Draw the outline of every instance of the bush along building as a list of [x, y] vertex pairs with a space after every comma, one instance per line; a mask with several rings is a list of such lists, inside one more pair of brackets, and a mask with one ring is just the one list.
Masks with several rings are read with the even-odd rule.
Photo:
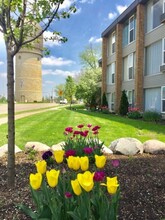
[[102, 69], [102, 93], [105, 92], [107, 97], [109, 110], [115, 112], [119, 112], [120, 102], [122, 91], [125, 90], [128, 98], [129, 107], [136, 107], [141, 111], [156, 111], [165, 115], [165, 0], [136, 0], [102, 33], [102, 57], [101, 61]]

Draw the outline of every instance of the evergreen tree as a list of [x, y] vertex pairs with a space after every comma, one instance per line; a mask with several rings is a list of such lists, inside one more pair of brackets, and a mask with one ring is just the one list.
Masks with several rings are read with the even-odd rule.
[[108, 104], [105, 92], [104, 91], [102, 98], [102, 106], [104, 106], [108, 107]]
[[122, 92], [121, 100], [120, 101], [119, 114], [123, 116], [127, 114], [129, 105], [128, 99], [126, 93], [124, 89]]

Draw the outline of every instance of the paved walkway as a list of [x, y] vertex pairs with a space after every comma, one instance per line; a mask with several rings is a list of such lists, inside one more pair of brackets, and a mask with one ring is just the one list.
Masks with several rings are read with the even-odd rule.
[[[41, 109], [37, 111], [32, 112], [20, 113], [15, 115], [15, 120], [26, 117], [32, 115], [43, 112], [54, 110], [56, 110], [62, 107], [66, 107], [64, 106], [59, 106], [61, 107], [57, 107], [45, 109], [41, 110], [43, 109]], [[2, 117], [4, 118], [0, 118], [0, 125], [5, 124], [8, 122], [8, 118], [6, 117]]]

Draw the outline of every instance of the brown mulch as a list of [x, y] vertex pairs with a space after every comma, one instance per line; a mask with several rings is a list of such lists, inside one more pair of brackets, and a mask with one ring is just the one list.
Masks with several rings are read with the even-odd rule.
[[[106, 174], [109, 176], [113, 176], [115, 171], [111, 164], [111, 159], [120, 159], [120, 166], [117, 171], [121, 189], [121, 197], [119, 209], [119, 220], [160, 220], [165, 219], [165, 154], [154, 155], [144, 154], [130, 157], [119, 155], [114, 155], [109, 157], [105, 169]], [[28, 182], [29, 175], [32, 171], [34, 173], [36, 172], [34, 164], [34, 160], [29, 160], [28, 155], [23, 152], [16, 154], [16, 183], [14, 189], [7, 189], [7, 162], [6, 157], [0, 158], [0, 220], [26, 220], [30, 219], [17, 209], [15, 205], [19, 203], [23, 203], [32, 207], [32, 202]], [[41, 155], [38, 156], [40, 159]]]

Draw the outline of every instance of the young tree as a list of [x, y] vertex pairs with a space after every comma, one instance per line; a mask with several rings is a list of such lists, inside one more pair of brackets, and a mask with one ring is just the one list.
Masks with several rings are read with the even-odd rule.
[[78, 80], [77, 87], [76, 96], [78, 99], [82, 99], [83, 98], [85, 103], [90, 105], [91, 101], [91, 99], [93, 99], [95, 93], [96, 95], [100, 97], [96, 97], [98, 101], [101, 97], [101, 93], [99, 94], [98, 95], [99, 87], [98, 85], [101, 80], [101, 69], [98, 65], [99, 54], [97, 49], [92, 47], [93, 46], [87, 46], [84, 51], [80, 54], [80, 58], [82, 66], [83, 67], [79, 77], [79, 82]]
[[119, 110], [119, 114], [123, 116], [127, 114], [129, 105], [128, 99], [126, 93], [124, 89], [122, 92], [122, 93], [121, 97]]
[[60, 84], [56, 86], [55, 89], [56, 96], [58, 97], [58, 101], [64, 98], [65, 85], [64, 84]]
[[65, 91], [65, 96], [70, 104], [70, 108], [71, 108], [72, 100], [73, 102], [73, 97], [75, 94], [76, 90], [76, 86], [74, 80], [71, 76], [69, 76], [66, 78]]
[[[32, 41], [37, 43], [37, 39], [48, 29], [52, 21], [61, 19], [62, 18], [68, 18], [73, 11], [74, 13], [76, 9], [73, 5], [67, 10], [60, 10], [60, 7], [64, 0], [33, 0], [35, 1], [27, 0], [10, 0], [6, 1], [4, 0], [0, 0], [0, 32], [3, 32], [6, 47], [7, 61], [7, 88], [8, 110], [8, 186], [13, 187], [15, 178], [15, 153], [14, 155], [15, 147], [15, 140], [14, 105], [14, 57], [19, 50], [24, 46], [33, 47]], [[67, 38], [62, 38], [58, 32], [54, 31], [51, 39], [65, 41]], [[37, 28], [40, 26], [37, 24], [41, 24], [41, 29]]]

